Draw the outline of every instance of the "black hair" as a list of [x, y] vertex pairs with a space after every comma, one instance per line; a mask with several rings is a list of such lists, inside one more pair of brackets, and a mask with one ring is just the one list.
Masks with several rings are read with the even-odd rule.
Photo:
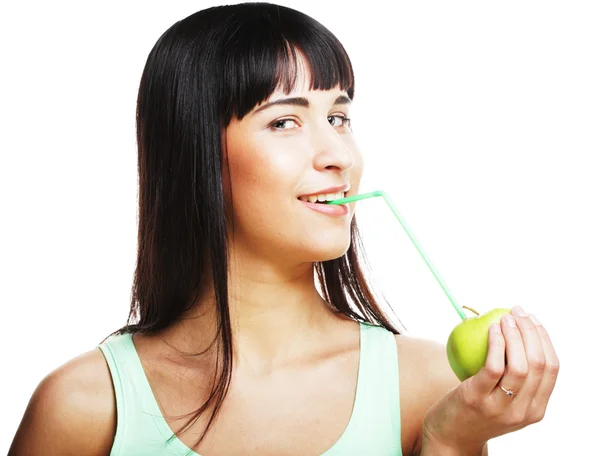
[[[136, 118], [138, 153], [139, 193], [138, 247], [128, 324], [114, 333], [151, 333], [170, 326], [194, 303], [205, 287], [212, 287], [216, 299], [219, 360], [209, 398], [174, 436], [183, 433], [204, 413], [210, 413], [208, 423], [197, 442], [199, 444], [212, 424], [229, 388], [232, 366], [232, 334], [229, 309], [226, 213], [222, 177], [221, 133], [235, 115], [239, 120], [281, 86], [287, 94], [294, 88], [298, 52], [308, 61], [312, 89], [327, 90], [338, 87], [354, 98], [354, 74], [348, 54], [335, 36], [319, 22], [296, 10], [268, 3], [245, 3], [205, 9], [175, 23], [162, 34], [150, 52], [143, 71], [138, 94]], [[367, 265], [355, 218], [352, 220], [350, 247], [342, 257], [313, 264], [323, 298], [338, 311], [355, 320], [380, 325], [396, 334], [400, 332], [377, 303], [361, 267]]]

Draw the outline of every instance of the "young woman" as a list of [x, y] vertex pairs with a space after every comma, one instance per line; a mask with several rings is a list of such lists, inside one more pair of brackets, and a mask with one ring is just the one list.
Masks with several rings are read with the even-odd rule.
[[339, 41], [318, 22], [292, 9], [264, 3], [211, 7], [174, 24], [159, 39], [149, 55], [140, 83], [137, 116], [139, 159], [139, 246], [129, 323], [97, 347], [49, 373], [34, 392], [10, 450], [10, 455], [280, 455], [482, 455], [489, 439], [521, 428], [542, 418], [558, 372], [558, 360], [545, 329], [518, 307], [490, 330], [487, 362], [478, 374], [461, 383], [454, 377], [442, 345], [401, 335], [374, 298], [361, 269], [360, 242], [352, 205], [323, 205], [318, 202], [359, 193], [363, 159], [354, 142], [349, 117], [355, 86], [351, 62]]

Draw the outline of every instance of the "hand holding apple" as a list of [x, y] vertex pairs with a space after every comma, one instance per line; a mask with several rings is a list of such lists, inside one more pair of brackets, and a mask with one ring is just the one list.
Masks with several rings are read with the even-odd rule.
[[[476, 369], [479, 362], [477, 353], [469, 356], [470, 343], [469, 338], [471, 334], [478, 334], [482, 327], [488, 327], [488, 347], [484, 364], [477, 373], [467, 378], [438, 401], [428, 410], [423, 423], [423, 454], [433, 453], [433, 448], [447, 448], [451, 454], [481, 454], [484, 443], [495, 437], [512, 432], [539, 421], [543, 418], [551, 394], [554, 388], [559, 369], [559, 361], [547, 331], [533, 316], [527, 314], [518, 306], [508, 313], [503, 309], [497, 309], [479, 318], [468, 319], [459, 325], [460, 330], [451, 337], [451, 352], [454, 357], [455, 342], [459, 346], [460, 361], [452, 361], [457, 367], [458, 375], [469, 375], [472, 369]], [[489, 325], [488, 321], [496, 319], [500, 315], [500, 322]], [[514, 391], [514, 395], [507, 394], [505, 390]]]

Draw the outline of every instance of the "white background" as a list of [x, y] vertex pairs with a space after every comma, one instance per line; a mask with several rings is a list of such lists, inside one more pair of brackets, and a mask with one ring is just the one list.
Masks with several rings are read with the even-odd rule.
[[[280, 1], [315, 17], [339, 37], [353, 60], [357, 80], [352, 124], [367, 163], [362, 190], [386, 189], [459, 303], [482, 311], [519, 304], [536, 315], [549, 330], [563, 366], [544, 421], [490, 442], [491, 454], [591, 454], [597, 447], [599, 393], [597, 377], [600, 256], [600, 164], [600, 14], [594, 2], [421, 2], [414, 4]], [[1, 399], [0, 454], [7, 450], [30, 396], [40, 379], [63, 362], [92, 348], [126, 321], [136, 248], [136, 157], [134, 119], [137, 87], [148, 52], [162, 33], [177, 20], [217, 2], [24, 2], [3, 5], [0, 14], [1, 77], [0, 194], [0, 301]], [[411, 335], [443, 341], [459, 319], [445, 295], [382, 200], [358, 202], [357, 210], [375, 279]]]

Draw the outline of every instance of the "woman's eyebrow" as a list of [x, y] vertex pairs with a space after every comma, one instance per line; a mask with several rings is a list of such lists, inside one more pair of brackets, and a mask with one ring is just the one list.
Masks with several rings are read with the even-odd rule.
[[[303, 97], [294, 97], [290, 98], [285, 98], [273, 101], [265, 104], [261, 106], [254, 110], [253, 115], [264, 110], [273, 106], [280, 105], [284, 105], [299, 106], [308, 108], [310, 104], [308, 99]], [[349, 104], [351, 103], [350, 98], [345, 95], [340, 95], [335, 101], [332, 105]]]

